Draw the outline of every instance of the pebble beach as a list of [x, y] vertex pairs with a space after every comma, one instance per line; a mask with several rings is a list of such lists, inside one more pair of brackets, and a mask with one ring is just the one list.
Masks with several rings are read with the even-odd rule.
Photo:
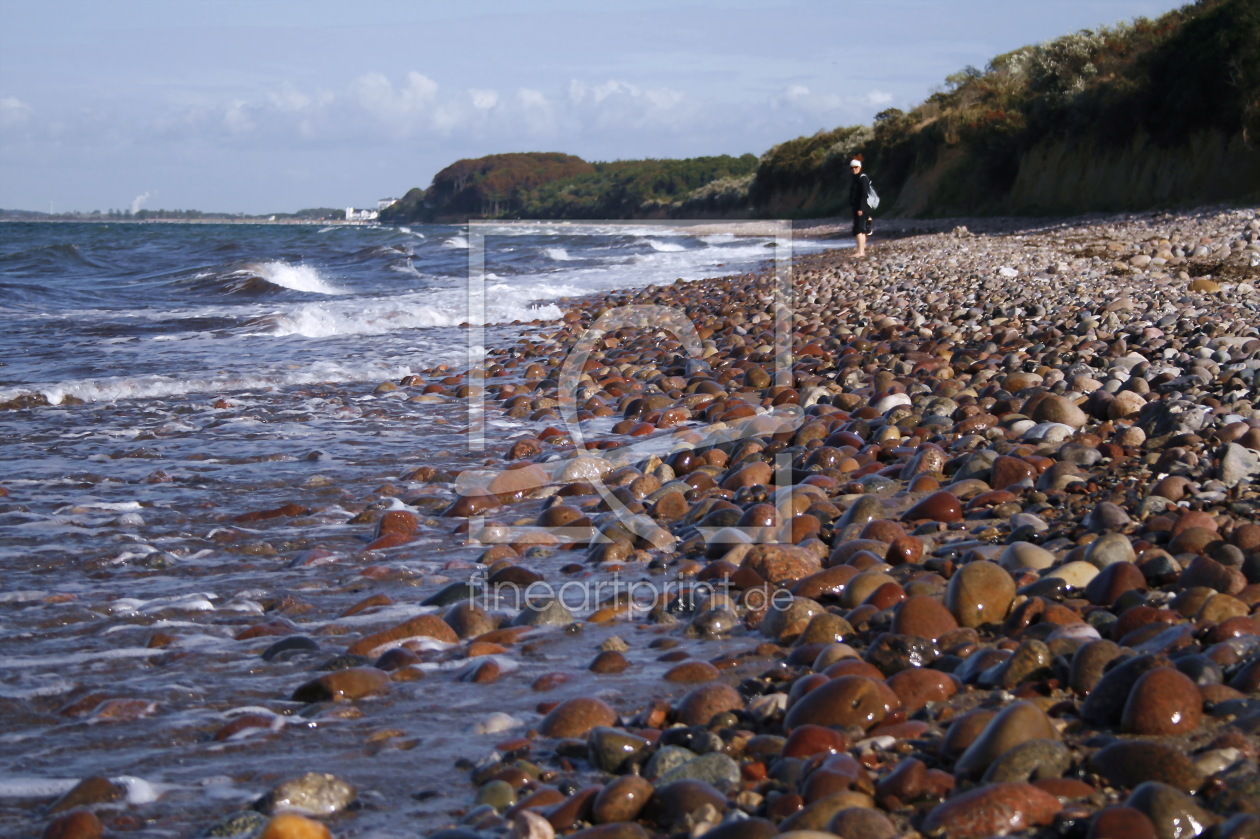
[[[364, 458], [358, 474], [322, 475], [320, 454], [256, 463], [258, 491], [172, 511], [152, 502], [182, 473], [154, 462], [134, 473], [150, 504], [117, 510], [86, 499], [102, 484], [78, 473], [49, 507], [81, 519], [81, 529], [115, 540], [134, 515], [162, 528], [161, 553], [120, 564], [32, 546], [35, 575], [0, 599], [1, 651], [16, 669], [1, 691], [0, 833], [63, 838], [108, 836], [425, 837], [432, 839], [644, 839], [669, 836], [764, 839], [1024, 836], [1241, 839], [1260, 835], [1260, 219], [1255, 208], [1054, 220], [994, 219], [878, 223], [865, 260], [844, 249], [799, 257], [782, 269], [552, 301], [564, 315], [528, 325], [523, 338], [491, 347], [474, 370], [448, 363], [391, 381], [305, 388], [293, 409], [345, 415], [351, 444], [370, 454], [375, 435], [425, 438], [422, 456]], [[182, 423], [268, 421], [257, 405], [226, 394], [189, 410]], [[0, 475], [0, 514], [30, 515], [36, 489]], [[180, 595], [146, 596], [144, 579], [175, 564], [184, 576]], [[798, 235], [835, 235], [835, 226], [797, 224]]]

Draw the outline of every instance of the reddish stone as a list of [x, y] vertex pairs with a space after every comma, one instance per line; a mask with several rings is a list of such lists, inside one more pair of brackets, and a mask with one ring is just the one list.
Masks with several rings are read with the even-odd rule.
[[559, 738], [584, 737], [593, 728], [600, 726], [613, 726], [617, 719], [616, 712], [603, 701], [592, 697], [578, 697], [561, 703], [546, 714], [538, 729], [543, 736]]
[[901, 517], [903, 521], [929, 520], [941, 522], [951, 522], [962, 521], [963, 515], [960, 500], [950, 492], [943, 490], [934, 493], [921, 500], [913, 506]]
[[678, 702], [674, 709], [675, 720], [685, 725], [708, 725], [714, 716], [730, 711], [742, 709], [744, 705], [743, 699], [735, 689], [725, 683], [713, 682], [693, 689]]
[[924, 822], [922, 832], [928, 835], [942, 833], [953, 839], [985, 839], [990, 836], [1023, 831], [1051, 824], [1061, 807], [1058, 798], [1030, 784], [1009, 782], [984, 785], [952, 797], [932, 810]]
[[812, 724], [824, 726], [858, 726], [867, 730], [885, 719], [889, 713], [884, 694], [876, 680], [863, 676], [849, 675], [835, 678], [807, 694], [788, 709], [784, 724], [789, 731], [799, 725]]
[[334, 671], [307, 682], [297, 688], [292, 695], [293, 701], [306, 702], [332, 701], [337, 702], [348, 701], [371, 696], [381, 695], [389, 691], [390, 685], [389, 675], [383, 671], [370, 667], [360, 667]]
[[103, 835], [103, 827], [97, 816], [89, 810], [84, 809], [64, 814], [52, 820], [46, 827], [42, 834], [42, 839], [100, 839]]
[[923, 541], [917, 537], [911, 536], [904, 536], [893, 540], [889, 545], [885, 555], [885, 560], [888, 564], [896, 566], [898, 565], [918, 563], [923, 556], [924, 546]]
[[383, 647], [397, 645], [411, 638], [426, 637], [454, 645], [459, 642], [459, 637], [452, 628], [436, 615], [427, 614], [418, 616], [388, 629], [376, 632], [360, 640], [349, 647], [347, 652], [352, 655], [360, 655], [371, 657], [380, 653]]
[[1195, 510], [1186, 510], [1176, 521], [1170, 531], [1170, 536], [1175, 537], [1192, 528], [1202, 528], [1214, 532], [1218, 530], [1218, 525], [1216, 521], [1210, 514]]
[[923, 668], [908, 668], [889, 677], [886, 682], [900, 700], [906, 714], [911, 716], [931, 702], [942, 702], [947, 700], [957, 692], [958, 686], [956, 681], [948, 674], [935, 670]]
[[875, 540], [888, 544], [899, 538], [907, 536], [905, 530], [899, 523], [883, 519], [877, 519], [867, 523], [859, 534], [858, 538]]
[[1202, 720], [1202, 698], [1193, 680], [1172, 667], [1161, 667], [1144, 673], [1131, 688], [1123, 711], [1121, 724], [1124, 731], [1137, 734], [1162, 735], [1185, 733], [1197, 730]]
[[1202, 586], [1227, 594], [1234, 595], [1240, 593], [1247, 585], [1247, 579], [1240, 570], [1226, 566], [1208, 557], [1200, 555], [1195, 557], [1183, 571], [1178, 582], [1179, 586], [1184, 589]]
[[1133, 563], [1120, 561], [1104, 567], [1085, 587], [1085, 596], [1092, 604], [1106, 606], [1110, 605], [1121, 595], [1128, 591], [1144, 591], [1147, 587], [1145, 578], [1140, 569]]
[[1099, 810], [1091, 821], [1086, 839], [1158, 839], [1159, 835], [1152, 821], [1142, 812], [1134, 808], [1121, 805], [1113, 805]]
[[831, 728], [812, 724], [803, 724], [794, 729], [783, 746], [782, 755], [786, 757], [809, 757], [821, 753], [844, 753], [849, 745], [848, 737], [842, 732]]
[[663, 677], [664, 681], [678, 683], [692, 683], [713, 682], [720, 676], [719, 670], [713, 665], [706, 661], [694, 660], [680, 663], [665, 673]]
[[897, 607], [893, 620], [891, 630], [894, 634], [910, 635], [935, 641], [944, 635], [958, 628], [958, 623], [948, 609], [938, 599], [925, 595], [915, 595], [906, 599]]
[[1033, 467], [1020, 458], [1002, 455], [995, 459], [993, 464], [989, 483], [996, 490], [1002, 490], [1023, 480], [1035, 477]]

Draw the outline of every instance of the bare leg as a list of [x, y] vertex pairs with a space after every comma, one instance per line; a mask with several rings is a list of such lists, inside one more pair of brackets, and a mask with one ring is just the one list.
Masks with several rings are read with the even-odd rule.
[[866, 239], [867, 238], [865, 233], [858, 233], [856, 236], [857, 245], [856, 252], [856, 257], [865, 257]]

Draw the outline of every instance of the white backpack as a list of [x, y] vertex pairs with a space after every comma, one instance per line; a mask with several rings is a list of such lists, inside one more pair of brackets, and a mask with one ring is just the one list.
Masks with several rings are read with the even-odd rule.
[[880, 202], [880, 198], [868, 176], [867, 183], [867, 205], [873, 210], [878, 208]]

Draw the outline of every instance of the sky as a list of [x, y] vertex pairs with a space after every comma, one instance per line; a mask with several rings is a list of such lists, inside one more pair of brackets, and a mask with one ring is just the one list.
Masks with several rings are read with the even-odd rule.
[[764, 152], [781, 141], [844, 125], [868, 124], [880, 110], [914, 107], [967, 65], [983, 68], [994, 55], [1077, 31], [1162, 14], [1183, 4], [1169, 0], [631, 0], [441, 0], [5, 0], [0, 0], [0, 208], [40, 211], [178, 209], [259, 214], [315, 207], [374, 207], [377, 200], [429, 185], [434, 174], [457, 159], [504, 152], [561, 150], [594, 161]]

